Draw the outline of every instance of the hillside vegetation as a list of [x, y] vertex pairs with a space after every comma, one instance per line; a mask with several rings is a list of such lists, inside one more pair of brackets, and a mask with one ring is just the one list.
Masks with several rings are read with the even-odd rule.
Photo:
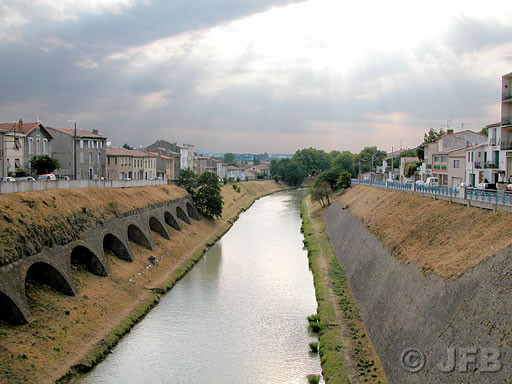
[[405, 193], [394, 192], [360, 185], [350, 189], [344, 194], [335, 198], [342, 207], [347, 207], [351, 213], [359, 217], [370, 230], [396, 258], [406, 263], [413, 262], [426, 274], [434, 272], [446, 279], [458, 278], [464, 272], [512, 243], [512, 214], [507, 212], [495, 212], [451, 203], [441, 200], [435, 200]]

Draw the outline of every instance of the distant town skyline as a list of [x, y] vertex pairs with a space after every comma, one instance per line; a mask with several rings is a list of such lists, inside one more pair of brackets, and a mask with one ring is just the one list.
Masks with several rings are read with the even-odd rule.
[[158, 139], [188, 142], [207, 152], [293, 153], [298, 149], [310, 146], [326, 150], [347, 150], [358, 152], [365, 146], [376, 146], [385, 150], [417, 146], [428, 128], [450, 125], [456, 131], [463, 128], [476, 131], [500, 118], [501, 76], [512, 71], [512, 10], [506, 1], [471, 2], [463, 1], [417, 3], [403, 0], [369, 1], [347, 4], [332, 0], [262, 0], [257, 2], [245, 0], [179, 2], [159, 0], [52, 1], [42, 0], [35, 2], [5, 0], [0, 5], [0, 37], [2, 84], [0, 99], [0, 122], [11, 122], [21, 118], [26, 122], [41, 120], [45, 125], [67, 128], [75, 121], [82, 130], [98, 129], [114, 144], [148, 145]]

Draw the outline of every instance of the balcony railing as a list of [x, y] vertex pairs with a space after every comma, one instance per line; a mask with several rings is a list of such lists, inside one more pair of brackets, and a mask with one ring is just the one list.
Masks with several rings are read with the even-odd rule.
[[502, 142], [501, 145], [501, 149], [504, 150], [512, 150], [512, 142]]
[[512, 123], [512, 119], [509, 117], [505, 117], [507, 118], [503, 118], [501, 124], [504, 125], [511, 125]]
[[495, 146], [496, 144], [496, 138], [494, 137], [490, 138], [489, 139], [489, 145], [491, 146]]
[[512, 94], [509, 90], [509, 92], [504, 92], [502, 97], [502, 101], [503, 101], [507, 100], [512, 99]]
[[485, 164], [485, 168], [488, 169], [494, 169], [498, 168], [497, 164], [496, 164], [493, 162], [486, 162]]

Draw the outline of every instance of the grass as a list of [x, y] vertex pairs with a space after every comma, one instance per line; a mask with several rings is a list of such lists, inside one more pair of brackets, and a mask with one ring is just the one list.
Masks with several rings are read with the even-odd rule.
[[336, 323], [336, 316], [334, 308], [329, 298], [329, 292], [322, 275], [320, 258], [321, 256], [320, 246], [325, 246], [325, 239], [320, 238], [324, 244], [319, 244], [316, 240], [313, 226], [309, 218], [305, 198], [301, 203], [300, 209], [303, 222], [302, 229], [304, 236], [304, 244], [307, 248], [310, 267], [313, 273], [315, 289], [318, 306], [318, 314], [307, 319], [319, 323], [319, 336], [320, 346], [319, 350], [324, 379], [328, 383], [350, 383], [344, 365], [343, 343], [340, 332], [339, 327]]

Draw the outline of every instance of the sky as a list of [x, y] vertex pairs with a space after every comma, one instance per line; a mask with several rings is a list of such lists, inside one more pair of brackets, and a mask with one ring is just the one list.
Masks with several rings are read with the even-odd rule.
[[195, 144], [198, 149], [213, 152], [293, 153], [298, 149], [310, 146], [326, 150], [348, 150], [357, 152], [367, 145], [387, 150], [417, 146], [429, 127], [480, 130], [483, 126], [500, 120], [501, 75], [512, 72], [512, 8], [508, 1], [462, 1], [360, 0], [356, 1], [320, 0], [0, 0], [0, 122], [41, 120], [46, 125], [65, 128], [76, 122], [81, 129], [98, 129], [114, 144], [148, 145], [159, 139]]

